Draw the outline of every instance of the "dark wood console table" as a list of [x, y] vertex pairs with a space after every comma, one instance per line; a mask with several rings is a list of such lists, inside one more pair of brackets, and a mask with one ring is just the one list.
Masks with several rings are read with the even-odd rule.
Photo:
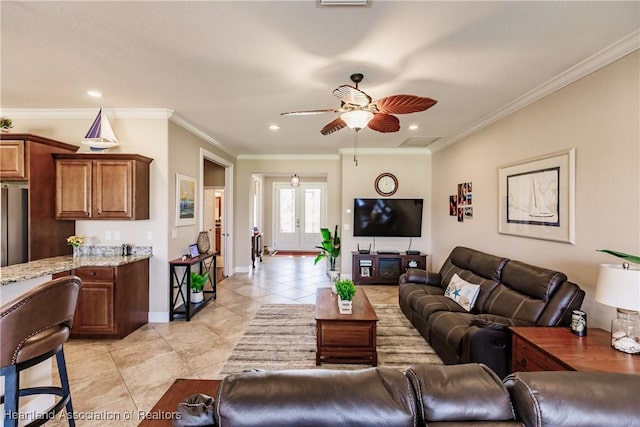
[[408, 255], [405, 253], [378, 253], [374, 252], [363, 254], [355, 251], [351, 253], [353, 258], [352, 265], [352, 274], [353, 280], [356, 285], [374, 284], [398, 284], [399, 277], [409, 268], [415, 268], [426, 269], [426, 261], [427, 255], [422, 253], [414, 255]]
[[[170, 314], [170, 322], [177, 318], [185, 318], [188, 322], [194, 314], [204, 307], [206, 303], [212, 299], [216, 299], [217, 289], [216, 258], [217, 252], [211, 252], [197, 256], [184, 259], [180, 258], [169, 261], [170, 284], [169, 288]], [[191, 302], [191, 295], [190, 290], [192, 265], [199, 264], [199, 274], [204, 274], [205, 271], [209, 271], [209, 290], [206, 285], [203, 291], [204, 301], [196, 303]], [[178, 267], [184, 267], [181, 277], [176, 269]]]
[[252, 267], [255, 268], [255, 261], [258, 257], [261, 263], [263, 260], [263, 248], [262, 244], [263, 236], [260, 232], [260, 234], [256, 234], [252, 235], [252, 246], [251, 253]]
[[575, 371], [595, 371], [640, 374], [640, 355], [633, 355], [618, 351], [611, 347], [611, 332], [596, 328], [589, 328], [586, 336], [580, 337], [571, 333], [569, 327], [511, 327], [512, 335], [512, 371], [556, 371], [560, 370]]

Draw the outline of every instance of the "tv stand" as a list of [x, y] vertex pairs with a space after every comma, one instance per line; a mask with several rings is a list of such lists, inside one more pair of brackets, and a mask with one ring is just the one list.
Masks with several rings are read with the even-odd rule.
[[410, 255], [405, 253], [386, 251], [374, 253], [364, 254], [354, 251], [352, 254], [352, 280], [356, 285], [377, 284], [383, 284], [398, 285], [399, 277], [409, 268], [413, 267], [415, 268], [426, 269], [426, 261], [427, 255], [420, 253], [416, 255]]

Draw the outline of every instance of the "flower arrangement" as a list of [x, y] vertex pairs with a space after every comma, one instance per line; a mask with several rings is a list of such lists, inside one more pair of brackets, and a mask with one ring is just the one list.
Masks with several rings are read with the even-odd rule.
[[67, 240], [67, 244], [72, 246], [76, 248], [83, 244], [85, 240], [85, 237], [81, 235], [73, 235], [68, 237], [67, 236], [66, 242]]

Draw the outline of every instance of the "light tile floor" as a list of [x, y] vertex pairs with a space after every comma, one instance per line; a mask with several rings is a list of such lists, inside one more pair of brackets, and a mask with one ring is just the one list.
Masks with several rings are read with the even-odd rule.
[[[329, 286], [323, 263], [313, 266], [313, 257], [266, 256], [249, 274], [236, 274], [219, 283], [217, 299], [211, 302], [188, 322], [180, 319], [169, 323], [150, 323], [121, 340], [70, 340], [64, 345], [78, 427], [89, 426], [136, 426], [145, 412], [150, 410], [176, 378], [218, 379], [220, 371], [253, 315], [261, 304], [314, 304], [316, 287]], [[365, 286], [366, 293], [372, 303], [398, 303], [398, 288], [394, 286]], [[54, 426], [67, 424], [57, 420], [46, 424]], [[101, 419], [87, 420], [88, 416]]]

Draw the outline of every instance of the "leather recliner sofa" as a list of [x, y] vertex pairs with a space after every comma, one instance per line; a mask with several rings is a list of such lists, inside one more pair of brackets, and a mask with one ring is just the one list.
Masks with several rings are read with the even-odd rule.
[[640, 408], [637, 404], [640, 382], [636, 375], [592, 372], [532, 372], [512, 374], [501, 381], [493, 371], [481, 364], [456, 365], [418, 365], [403, 371], [382, 367], [350, 371], [326, 370], [253, 371], [228, 376], [221, 383], [214, 401], [213, 421], [220, 427], [247, 427], [262, 426], [297, 427], [302, 426], [327, 427], [344, 426], [353, 427], [478, 426], [483, 425], [495, 427], [520, 426], [550, 427], [569, 426], [640, 426]]
[[[511, 335], [508, 326], [569, 326], [572, 311], [581, 307], [585, 293], [575, 284], [568, 281], [565, 274], [464, 247], [455, 247], [438, 273], [411, 268], [399, 278], [399, 305], [404, 314], [433, 348], [445, 364], [452, 364], [476, 362], [485, 364], [502, 378], [511, 372]], [[474, 307], [468, 311], [444, 293], [455, 273], [466, 282], [480, 285]]]

